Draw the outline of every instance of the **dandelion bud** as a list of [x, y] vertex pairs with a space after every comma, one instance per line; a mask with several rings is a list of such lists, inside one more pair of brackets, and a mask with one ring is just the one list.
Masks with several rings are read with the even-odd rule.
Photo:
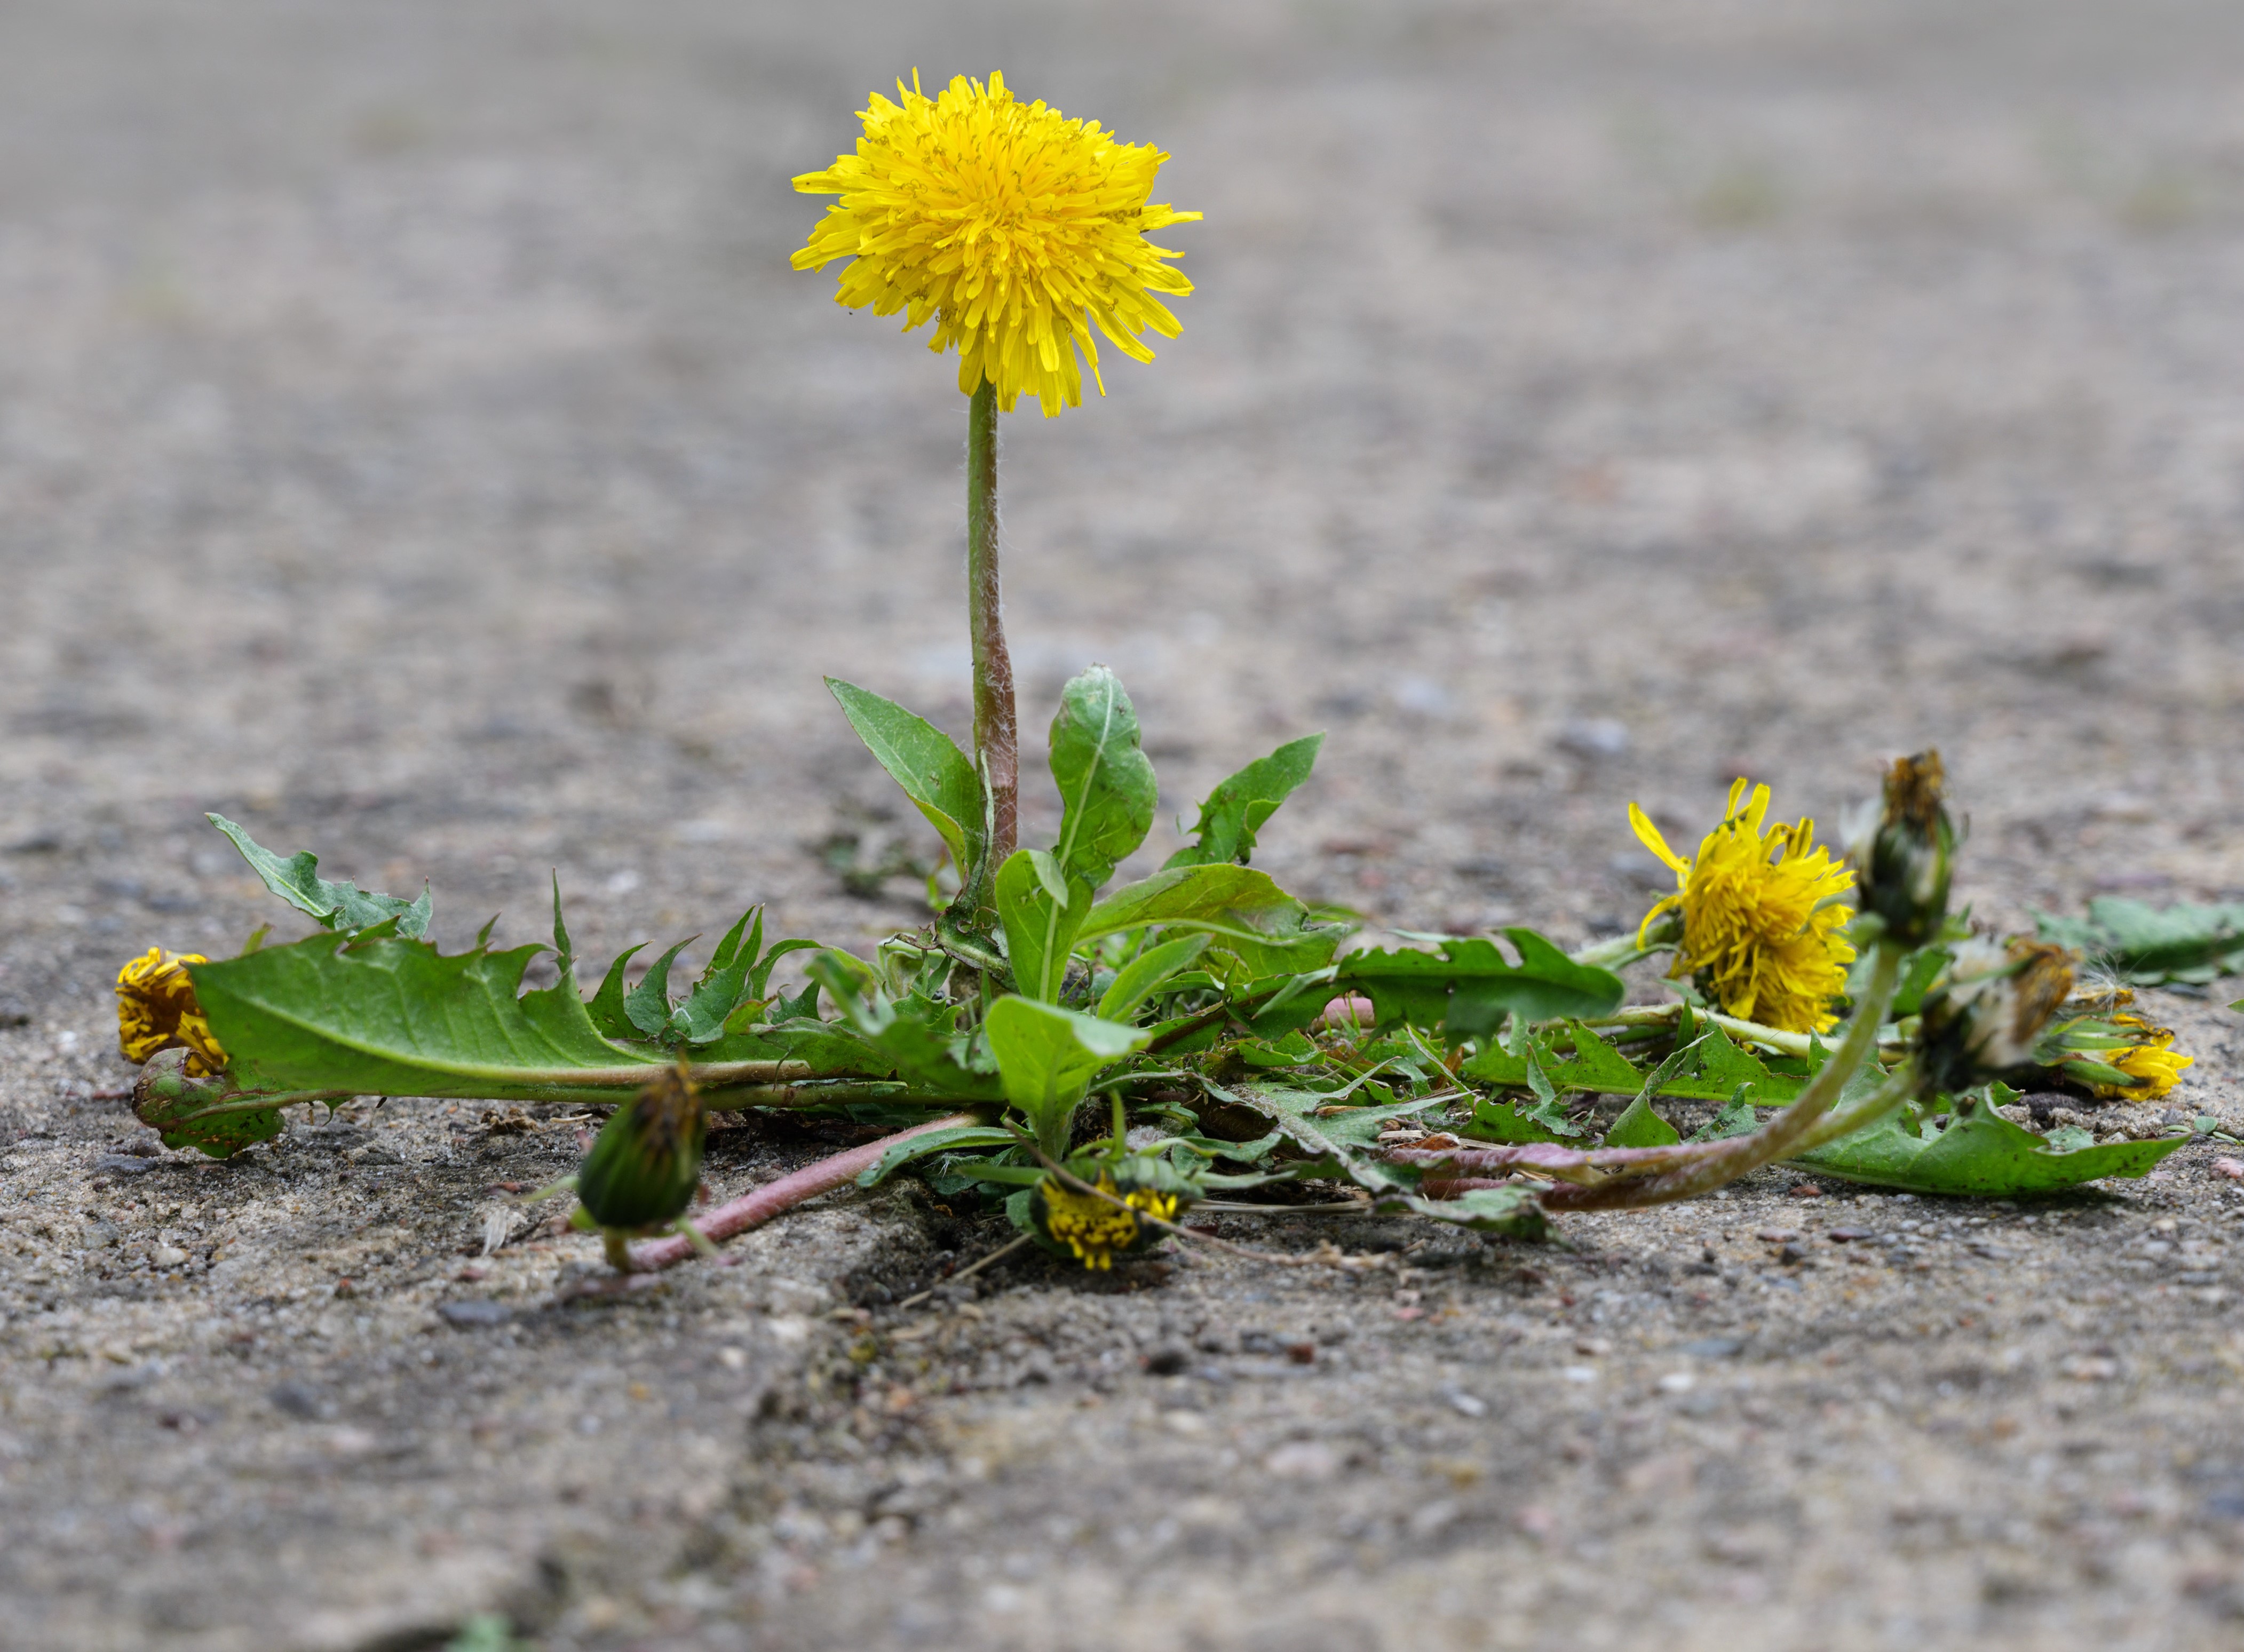
[[592, 1144], [578, 1172], [577, 1195], [585, 1212], [600, 1228], [638, 1232], [672, 1222], [686, 1211], [700, 1181], [707, 1116], [699, 1091], [683, 1072], [673, 1071], [644, 1088], [631, 1102], [616, 1109]]
[[114, 987], [118, 999], [119, 1044], [125, 1059], [143, 1064], [160, 1050], [182, 1047], [191, 1052], [184, 1069], [192, 1077], [206, 1077], [223, 1070], [229, 1058], [213, 1036], [198, 1002], [187, 965], [208, 961], [202, 954], [170, 953], [153, 947], [146, 954], [126, 962], [118, 971]]
[[1173, 1219], [1179, 1201], [1176, 1194], [1142, 1185], [1122, 1193], [1110, 1171], [1101, 1170], [1095, 1183], [1096, 1192], [1078, 1192], [1049, 1175], [1035, 1187], [1029, 1210], [1036, 1230], [1056, 1246], [1065, 1246], [1088, 1271], [1109, 1271], [1114, 1257], [1148, 1248], [1158, 1237], [1160, 1230], [1139, 1218], [1140, 1211], [1161, 1223]]
[[141, 1122], [161, 1131], [173, 1128], [178, 1118], [223, 1100], [228, 1086], [222, 1077], [192, 1073], [193, 1052], [175, 1046], [157, 1052], [145, 1062], [133, 1086], [133, 1110]]
[[2173, 1030], [2150, 1024], [2139, 1015], [2121, 1013], [2105, 1017], [2088, 1016], [2060, 1024], [2045, 1035], [2034, 1055], [2036, 1061], [2066, 1079], [2086, 1087], [2097, 1099], [2144, 1101], [2162, 1098], [2176, 1087], [2182, 1071], [2193, 1064], [2194, 1057], [2175, 1051]]
[[1919, 947], [1936, 937], [1945, 918], [1956, 833], [1943, 801], [1943, 771], [1937, 752], [1931, 750], [1896, 760], [1886, 778], [1882, 810], [1860, 815], [1849, 826], [1847, 858], [1857, 873], [1862, 909], [1881, 920], [1886, 936], [1905, 947]]
[[2033, 1060], [2043, 1028], [2072, 988], [2072, 954], [2054, 945], [2016, 938], [2005, 944], [1977, 938], [1961, 945], [1943, 983], [1927, 1000], [1923, 1009], [1917, 1055], [1921, 1070], [1930, 1089], [1956, 1093]]
[[198, 1071], [202, 1061], [194, 1050], [177, 1045], [156, 1051], [144, 1064], [132, 1089], [132, 1109], [138, 1119], [158, 1131], [166, 1148], [192, 1148], [214, 1158], [226, 1159], [254, 1143], [280, 1136], [285, 1125], [277, 1109], [256, 1105], [256, 1099], [233, 1091], [226, 1074]]

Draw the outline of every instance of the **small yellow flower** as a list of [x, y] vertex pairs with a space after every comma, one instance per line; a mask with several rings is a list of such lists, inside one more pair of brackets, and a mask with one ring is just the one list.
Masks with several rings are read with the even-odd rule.
[[1813, 821], [1763, 828], [1770, 791], [1740, 779], [1730, 792], [1724, 820], [1704, 838], [1693, 860], [1675, 854], [1642, 810], [1632, 803], [1629, 816], [1638, 837], [1678, 875], [1679, 891], [1653, 907], [1639, 929], [1639, 944], [1657, 918], [1670, 911], [1680, 912], [1683, 932], [1672, 975], [1702, 974], [1710, 995], [1725, 1012], [1786, 1031], [1826, 1031], [1836, 1022], [1831, 1002], [1842, 993], [1854, 950], [1841, 932], [1854, 912], [1835, 899], [1854, 886], [1854, 874], [1821, 849], [1813, 847]]
[[117, 975], [120, 1049], [127, 1060], [144, 1063], [159, 1049], [183, 1046], [191, 1052], [186, 1069], [191, 1076], [209, 1076], [224, 1069], [228, 1056], [214, 1037], [199, 1004], [186, 965], [208, 961], [202, 954], [169, 953], [153, 947], [146, 954], [124, 964]]
[[1161, 260], [1181, 255], [1146, 241], [1146, 233], [1202, 215], [1148, 202], [1159, 166], [1168, 156], [1149, 145], [1124, 145], [1093, 122], [1067, 119], [1041, 101], [1023, 105], [994, 71], [986, 84], [957, 77], [933, 99], [898, 82], [899, 104], [873, 94], [855, 152], [792, 181], [797, 192], [841, 196], [792, 260], [797, 270], [854, 259], [840, 275], [836, 302], [885, 316], [904, 309], [907, 332], [934, 319], [933, 351], [960, 348], [959, 389], [970, 396], [987, 378], [1004, 411], [1024, 392], [1038, 397], [1046, 417], [1081, 402], [1079, 349], [1103, 394], [1091, 322], [1127, 356], [1150, 361], [1146, 329], [1174, 338], [1179, 323], [1153, 293], [1187, 294], [1190, 280]]
[[1120, 1196], [1111, 1176], [1102, 1173], [1096, 1185], [1098, 1196], [1074, 1191], [1051, 1177], [1038, 1186], [1035, 1211], [1045, 1233], [1057, 1243], [1065, 1244], [1088, 1271], [1111, 1270], [1113, 1255], [1135, 1247], [1147, 1231], [1136, 1215], [1141, 1211], [1163, 1223], [1173, 1219], [1177, 1198], [1145, 1188]]
[[2139, 1015], [2121, 1015], [2112, 1017], [2116, 1027], [2139, 1028], [2142, 1041], [2123, 1049], [2095, 1052], [2095, 1059], [2128, 1075], [2137, 1082], [2130, 1086], [2092, 1082], [2091, 1090], [2098, 1098], [2145, 1101], [2165, 1096], [2175, 1088], [2182, 1071], [2193, 1064], [2194, 1058], [2173, 1049], [2174, 1034], [2168, 1028], [2152, 1026]]

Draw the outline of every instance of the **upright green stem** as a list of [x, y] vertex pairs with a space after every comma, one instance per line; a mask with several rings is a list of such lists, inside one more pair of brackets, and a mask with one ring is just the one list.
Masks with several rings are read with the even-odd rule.
[[1017, 834], [1017, 720], [1012, 671], [1003, 627], [998, 541], [997, 463], [997, 410], [994, 388], [986, 379], [970, 399], [968, 451], [968, 585], [972, 652], [975, 752], [994, 800], [990, 864], [1001, 863], [1015, 849]]

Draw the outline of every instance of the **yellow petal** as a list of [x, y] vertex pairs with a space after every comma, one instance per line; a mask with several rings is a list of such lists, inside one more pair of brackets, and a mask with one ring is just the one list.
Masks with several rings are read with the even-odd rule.
[[1629, 807], [1629, 817], [1632, 828], [1645, 846], [1680, 875], [1687, 875], [1691, 866], [1671, 849], [1656, 826], [1636, 803], [1632, 802]]

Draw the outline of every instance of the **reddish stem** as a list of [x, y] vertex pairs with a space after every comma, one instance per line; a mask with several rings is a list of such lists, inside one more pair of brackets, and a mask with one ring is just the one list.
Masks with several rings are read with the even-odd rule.
[[[875, 1163], [895, 1145], [938, 1129], [974, 1123], [973, 1115], [961, 1114], [942, 1117], [822, 1159], [722, 1204], [693, 1224], [710, 1242], [720, 1241], [755, 1227], [819, 1195], [847, 1184]], [[693, 1243], [681, 1234], [634, 1247], [631, 1254], [635, 1273], [666, 1268], [694, 1254]]]

